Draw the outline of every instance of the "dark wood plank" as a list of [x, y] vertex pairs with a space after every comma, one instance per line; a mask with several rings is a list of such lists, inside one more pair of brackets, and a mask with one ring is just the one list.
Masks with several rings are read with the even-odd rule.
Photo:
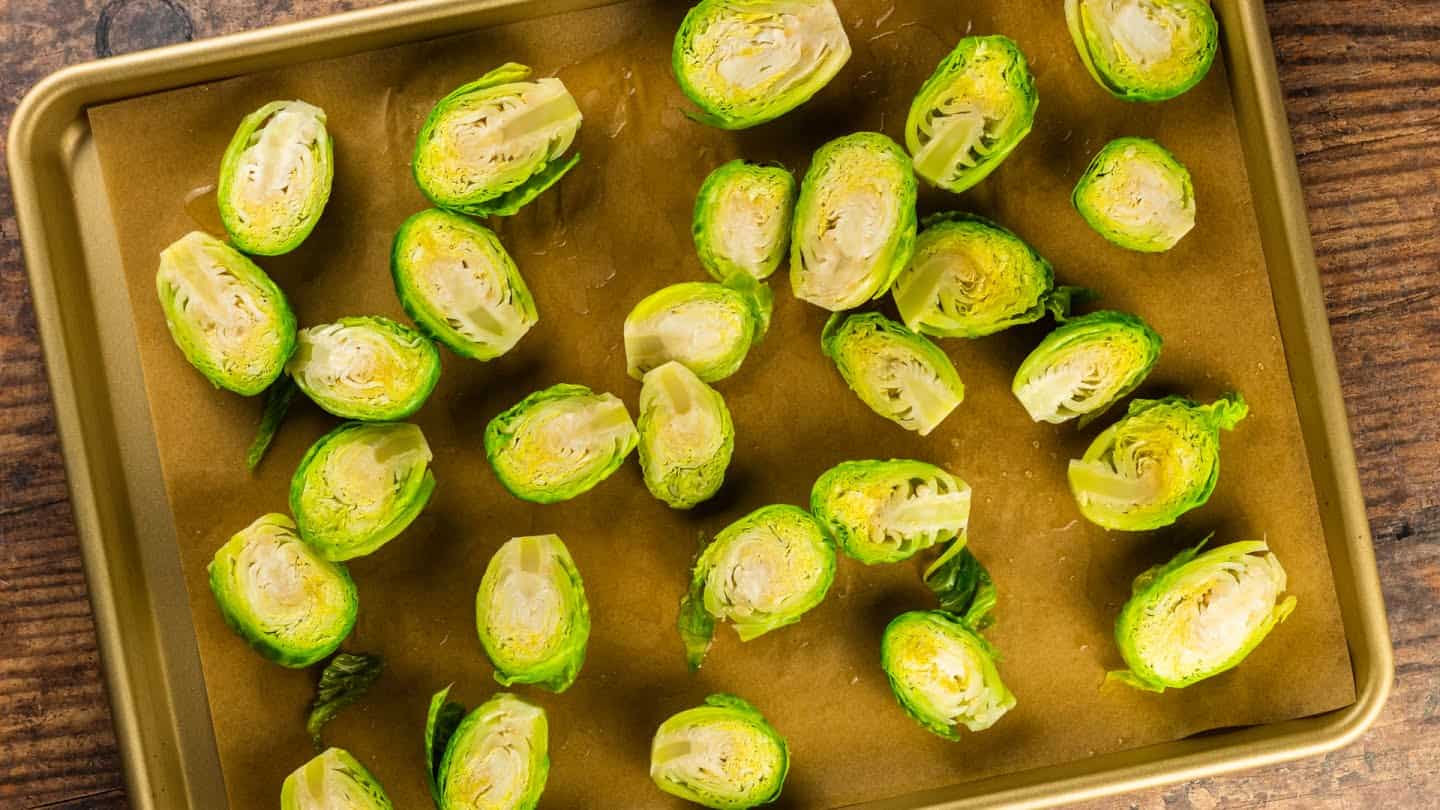
[[[1210, 779], [1095, 803], [1093, 807], [1178, 808], [1412, 808], [1432, 805], [1440, 792], [1440, 610], [1440, 477], [1440, 292], [1440, 0], [1270, 0], [1267, 5], [1324, 285], [1396, 647], [1398, 674], [1395, 693], [1376, 727], [1356, 745], [1325, 757], [1220, 779]], [[0, 807], [115, 808], [126, 807], [119, 760], [104, 691], [54, 425], [19, 248], [8, 181], [0, 184], [0, 752]], [[376, 4], [381, 0], [277, 0], [259, 5], [239, 0], [63, 0], [51, 3], [0, 0], [0, 124], [6, 126], [22, 92], [56, 68], [104, 55]]]

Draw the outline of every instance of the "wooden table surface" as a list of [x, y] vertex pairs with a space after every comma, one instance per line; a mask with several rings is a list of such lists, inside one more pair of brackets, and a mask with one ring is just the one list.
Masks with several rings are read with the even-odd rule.
[[[1098, 802], [1093, 807], [1180, 808], [1415, 808], [1440, 806], [1440, 398], [1440, 0], [1272, 0], [1267, 9], [1313, 231], [1396, 649], [1397, 685], [1380, 720], [1359, 743], [1325, 757]], [[0, 808], [119, 808], [127, 806], [55, 428], [7, 181], [0, 183]], [[184, 39], [212, 36], [379, 3], [375, 0], [0, 0], [0, 128], [7, 128], [15, 104], [35, 81], [66, 65]]]

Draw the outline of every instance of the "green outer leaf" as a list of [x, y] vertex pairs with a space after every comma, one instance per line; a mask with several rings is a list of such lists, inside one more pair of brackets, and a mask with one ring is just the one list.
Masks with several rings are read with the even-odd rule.
[[[285, 368], [303, 392], [321, 408], [338, 417], [364, 421], [392, 421], [405, 419], [414, 414], [426, 401], [438, 382], [441, 368], [438, 349], [431, 340], [413, 329], [383, 316], [354, 316], [340, 318], [336, 322], [308, 327], [299, 333], [299, 346]], [[393, 391], [387, 390], [383, 400], [363, 396], [357, 391], [339, 391], [333, 386], [310, 379], [311, 369], [308, 363], [311, 353], [311, 344], [332, 332], [342, 330], [363, 332], [386, 344], [390, 355], [405, 357], [411, 367], [406, 370], [411, 376], [396, 381]]]
[[515, 810], [535, 810], [543, 792], [550, 767], [548, 752], [548, 722], [544, 710], [508, 693], [502, 692], [496, 694], [465, 716], [448, 739], [436, 774], [440, 810], [469, 810], [472, 804], [448, 800], [448, 790], [452, 778], [463, 779], [469, 771], [479, 768], [466, 757], [473, 752], [482, 750], [481, 741], [494, 731], [497, 723], [513, 721], [508, 727], [507, 748], [514, 748], [517, 743], [516, 737], [523, 735], [528, 748], [524, 788], [514, 803], [506, 806]]
[[966, 545], [967, 538], [962, 535], [954, 541], [927, 570], [924, 577], [926, 583], [938, 598], [942, 609], [965, 622], [967, 626], [978, 632], [993, 624], [993, 614], [998, 602], [998, 593], [987, 570]]
[[[900, 562], [929, 547], [963, 537], [969, 520], [971, 492], [969, 485], [939, 466], [916, 460], [892, 459], [887, 461], [861, 460], [843, 462], [821, 474], [811, 489], [811, 512], [845, 554], [867, 565]], [[890, 542], [876, 542], [870, 529], [877, 524], [884, 524], [888, 541], [892, 532], [897, 539]], [[886, 518], [903, 524], [885, 523]]]
[[542, 480], [536, 476], [542, 472], [518, 456], [531, 431], [538, 429], [534, 421], [557, 403], [575, 401], [587, 407], [607, 407], [617, 402], [624, 409], [623, 403], [609, 393], [597, 394], [587, 387], [562, 383], [534, 392], [487, 423], [484, 440], [487, 458], [503, 486], [517, 498], [538, 503], [553, 503], [573, 498], [590, 490], [615, 472], [638, 443], [638, 433], [633, 424], [619, 435], [617, 444], [585, 466], [555, 480]]
[[438, 781], [442, 763], [456, 730], [467, 713], [463, 704], [447, 700], [452, 684], [433, 695], [428, 711], [425, 732], [426, 775], [433, 803], [442, 810], [443, 804]]
[[[801, 105], [829, 83], [849, 59], [851, 48], [838, 12], [830, 0], [701, 0], [687, 14], [678, 29], [672, 47], [672, 70], [682, 91], [701, 111], [689, 116], [702, 123], [727, 130], [745, 129], [770, 121]], [[762, 82], [747, 94], [744, 89], [731, 85], [729, 93], [708, 85], [707, 77], [719, 78], [718, 65], [700, 53], [707, 50], [705, 43], [698, 38], [712, 26], [740, 25], [749, 30], [764, 30], [764, 23], [773, 22], [777, 25], [767, 30], [772, 37], [751, 41], [751, 47], [744, 49], [750, 58], [774, 47], [774, 35], [785, 20], [796, 21], [805, 13], [814, 14], [812, 25], [828, 34], [830, 41], [825, 60], [809, 66], [805, 79], [792, 82], [784, 92], [778, 92], [769, 82]], [[735, 31], [720, 30], [715, 39], [737, 39]], [[780, 71], [774, 81], [784, 81], [790, 74]]]
[[[1183, 551], [1168, 563], [1151, 568], [1135, 579], [1132, 598], [1127, 601], [1116, 621], [1115, 632], [1117, 644], [1129, 670], [1108, 673], [1106, 681], [1117, 681], [1142, 690], [1160, 692], [1167, 688], [1181, 688], [1232, 669], [1244, 660], [1295, 607], [1296, 599], [1293, 595], [1278, 601], [1272, 611], [1250, 629], [1243, 642], [1211, 664], [1180, 678], [1169, 678], [1157, 672], [1141, 644], [1140, 634], [1149, 626], [1160, 625], [1177, 617], [1176, 604], [1167, 600], [1177, 596], [1176, 591], [1200, 601], [1208, 600], [1209, 588], [1203, 584], [1219, 579], [1237, 579], [1240, 575], [1236, 568], [1254, 560], [1253, 555], [1272, 557], [1265, 542], [1242, 540], [1199, 554], [1209, 537], [1194, 547]], [[1277, 596], [1284, 591], [1284, 573], [1275, 559], [1273, 563], [1279, 576]]]
[[[581, 577], [566, 546], [558, 536], [514, 537], [498, 550], [488, 563], [476, 596], [476, 625], [479, 638], [489, 660], [495, 668], [494, 677], [501, 685], [532, 684], [556, 693], [564, 692], [574, 682], [584, 662], [591, 626], [590, 612]], [[560, 592], [565, 611], [560, 623], [559, 637], [547, 640], [548, 654], [538, 661], [526, 661], [514, 656], [502, 641], [516, 634], [494, 624], [487, 609], [505, 572], [502, 566], [519, 562], [523, 567], [527, 550], [520, 546], [527, 541], [536, 541], [544, 558], [535, 562], [538, 567], [550, 562], [554, 567], [548, 586]]]
[[[1192, 180], [1187, 168], [1169, 151], [1153, 140], [1134, 137], [1122, 137], [1111, 141], [1097, 153], [1077, 183], [1072, 193], [1072, 204], [1091, 228], [1113, 244], [1134, 251], [1152, 253], [1168, 251], [1194, 226], [1196, 204]], [[1143, 164], [1165, 179], [1174, 179], [1178, 187], [1178, 199], [1166, 200], [1179, 208], [1177, 223], [1151, 223], [1138, 227], [1116, 218], [1116, 203], [1132, 209], [1142, 197], [1140, 190], [1132, 186], [1123, 188], [1118, 192], [1111, 185], [1126, 178]], [[1146, 182], [1143, 189], [1153, 192], [1156, 183]]]
[[[378, 781], [363, 765], [344, 749], [332, 747], [319, 754], [287, 776], [282, 786], [280, 805], [281, 810], [328, 810], [333, 807], [343, 807], [347, 810], [393, 810], [393, 805]], [[331, 779], [343, 779], [352, 788], [341, 794], [328, 791], [316, 802], [310, 800], [315, 785], [329, 785], [334, 783], [314, 773], [316, 769], [335, 775]]]
[[[1082, 459], [1070, 461], [1068, 476], [1071, 489], [1082, 514], [1093, 523], [1112, 530], [1142, 531], [1170, 525], [1182, 514], [1207, 502], [1216, 485], [1219, 472], [1220, 429], [1232, 429], [1248, 411], [1242, 396], [1233, 392], [1206, 406], [1182, 397], [1132, 401], [1128, 414], [1095, 438]], [[1137, 475], [1137, 469], [1147, 470], [1146, 476]]]
[[[1017, 703], [1000, 678], [994, 649], [961, 619], [946, 612], [937, 611], [912, 611], [901, 614], [890, 622], [883, 635], [881, 649], [881, 663], [897, 701], [910, 716], [926, 729], [939, 736], [952, 740], [960, 739], [959, 726], [963, 725], [972, 732], [987, 729]], [[900, 664], [906, 633], [920, 631], [927, 627], [936, 631], [944, 638], [963, 650], [979, 668], [991, 703], [982, 713], [953, 718], [936, 713], [933, 708], [923, 705], [924, 698], [919, 691], [920, 685], [907, 680]]]
[[[661, 724], [652, 741], [650, 774], [653, 782], [664, 792], [716, 810], [741, 810], [771, 803], [780, 797], [789, 768], [789, 753], [786, 741], [753, 705], [733, 695], [717, 693], [707, 697], [703, 705], [673, 715]], [[746, 763], [759, 767], [758, 756], [765, 753], [766, 772], [761, 776], [747, 770], [745, 775], [755, 780], [753, 785], [735, 785], [729, 790], [719, 790], [695, 782], [715, 779], [716, 774], [710, 771], [681, 774], [664, 772], [668, 762], [657, 759], [667, 744], [667, 736], [681, 735], [690, 729], [735, 722], [741, 723], [748, 733]]]
[[328, 131], [323, 110], [317, 108], [320, 127], [318, 142], [309, 148], [319, 168], [315, 178], [318, 184], [308, 190], [303, 210], [287, 230], [271, 234], [252, 233], [236, 212], [231, 201], [231, 193], [243, 154], [276, 113], [290, 105], [305, 102], [293, 101], [276, 101], [268, 103], [243, 119], [223, 155], [216, 193], [221, 222], [236, 248], [250, 254], [270, 256], [285, 254], [295, 249], [307, 238], [318, 222], [330, 197], [334, 173], [333, 140]]
[[[917, 332], [940, 337], [982, 337], [1016, 325], [1037, 321], [1049, 311], [1062, 319], [1068, 314], [1070, 299], [1078, 288], [1055, 288], [1052, 266], [1014, 233], [982, 217], [958, 212], [943, 212], [927, 218], [918, 236], [910, 262], [892, 286], [892, 295], [907, 327]], [[937, 263], [945, 255], [952, 257], [945, 265], [947, 271], [938, 279], [923, 258]]]
[[322, 728], [343, 709], [362, 697], [379, 678], [384, 668], [383, 659], [377, 655], [362, 653], [354, 654], [342, 652], [335, 655], [325, 666], [318, 681], [316, 693], [307, 715], [306, 728], [317, 751], [325, 749], [321, 735]]
[[[1079, 417], [1082, 428], [1139, 386], [1158, 362], [1163, 342], [1159, 334], [1137, 316], [1113, 311], [1098, 311], [1067, 320], [1047, 335], [1021, 364], [1012, 381], [1012, 391], [1033, 420], [1058, 424]], [[1064, 371], [1067, 361], [1082, 357], [1099, 358], [1110, 361], [1103, 369], [1092, 362], [1085, 366], [1085, 373], [1072, 381], [1064, 377], [1052, 384], [1050, 376]], [[1089, 381], [1096, 378], [1103, 379], [1106, 389], [1100, 389]], [[1089, 391], [1090, 397], [1077, 401], [1076, 394]], [[1053, 402], [1057, 394], [1067, 395], [1057, 406]]]
[[[432, 453], [419, 427], [408, 423], [384, 423], [346, 422], [331, 430], [309, 448], [292, 477], [289, 493], [289, 504], [303, 540], [333, 562], [370, 555], [404, 531], [424, 509], [437, 485], [430, 464]], [[326, 477], [330, 461], [356, 444], [382, 447], [385, 452], [373, 454], [365, 470], [348, 469], [344, 472], [371, 480], [392, 482], [389, 491], [393, 496], [387, 504], [357, 504], [356, 499], [370, 487], [352, 487]], [[334, 521], [341, 511], [369, 516], [368, 529]], [[391, 466], [396, 460], [404, 460], [405, 447], [396, 445], [415, 444], [418, 454], [404, 469]]]
[[[1024, 56], [1014, 41], [1002, 35], [964, 37], [939, 64], [917, 93], [910, 107], [905, 124], [905, 143], [914, 160], [916, 173], [938, 187], [958, 194], [976, 185], [997, 168], [1031, 130], [1038, 103], [1035, 81]], [[980, 112], [979, 131], [959, 158], [944, 159], [955, 152], [950, 150], [937, 154], [935, 162], [922, 153], [930, 141], [922, 145], [920, 135], [941, 113], [958, 108]], [[992, 60], [999, 63], [998, 71], [1006, 96], [1002, 104], [985, 90], [995, 89], [973, 85], [988, 78], [985, 69]], [[968, 128], [964, 122], [955, 122], [945, 129], [963, 135]], [[1004, 125], [999, 132], [989, 132], [988, 128], [997, 121]], [[949, 144], [953, 148], [966, 145], [966, 139]], [[975, 109], [982, 102], [989, 102], [992, 107]]]
[[[792, 215], [796, 193], [796, 180], [789, 170], [779, 164], [759, 164], [737, 159], [723, 164], [709, 174], [698, 192], [692, 219], [692, 235], [700, 261], [713, 278], [722, 282], [740, 272], [762, 280], [773, 274], [788, 253]], [[755, 236], [762, 238], [759, 262], [749, 256], [738, 255], [732, 240], [740, 237], [727, 232], [726, 225], [740, 221], [750, 225], [757, 219], [772, 225], [773, 233], [767, 235], [761, 225], [755, 225]], [[750, 206], [736, 208], [740, 201], [748, 202]]]
[[266, 391], [266, 399], [257, 432], [247, 452], [246, 459], [247, 468], [253, 471], [263, 459], [288, 412], [298, 388], [290, 377], [282, 374]]
[[[833, 360], [847, 384], [865, 404], [878, 414], [909, 430], [913, 430], [925, 437], [963, 401], [964, 385], [948, 356], [932, 342], [878, 313], [849, 314], [837, 313], [827, 321], [821, 336], [822, 351]], [[895, 377], [902, 362], [909, 371], [925, 374], [927, 385], [918, 389], [909, 384], [914, 380]], [[925, 399], [917, 404], [917, 393]], [[900, 401], [900, 394], [908, 398]]]
[[[358, 611], [358, 592], [347, 571], [342, 565], [326, 560], [295, 536], [293, 522], [285, 515], [273, 513], [263, 516], [235, 535], [217, 551], [207, 569], [210, 588], [227, 625], [267, 659], [286, 667], [306, 667], [325, 658], [335, 651], [353, 629]], [[307, 578], [306, 596], [311, 600], [304, 615], [298, 618], [285, 617], [274, 624], [256, 613], [259, 607], [243, 589], [243, 580], [256, 572], [274, 570], [275, 565], [255, 566], [243, 557], [247, 552], [254, 553], [282, 551], [293, 554], [291, 561], [304, 566], [301, 575]]]
[[1197, 42], [1185, 42], [1189, 47], [1180, 53], [1182, 64], [1177, 72], [1162, 73], [1167, 64], [1149, 65], [1142, 62], [1122, 61], [1105, 45], [1114, 41], [1113, 34], [1097, 31], [1104, 23], [1088, 14], [1089, 0], [1065, 0], [1065, 11], [1068, 28], [1082, 62], [1098, 84], [1114, 96], [1128, 101], [1157, 102], [1177, 97], [1195, 86], [1207, 75], [1218, 49], [1218, 24], [1208, 0], [1148, 0], [1138, 5], [1173, 9], [1201, 27], [1201, 39]]
[[648, 372], [644, 377], [640, 399], [639, 434], [639, 458], [646, 486], [655, 497], [675, 509], [688, 509], [712, 497], [722, 487], [734, 448], [734, 424], [722, 395], [706, 384], [682, 364], [672, 361]]
[[[296, 322], [294, 314], [284, 294], [266, 274], [246, 256], [204, 232], [194, 230], [162, 251], [156, 278], [157, 295], [171, 336], [190, 364], [216, 386], [246, 396], [261, 393], [276, 380], [296, 347]], [[192, 271], [187, 290], [196, 291], [195, 276], [213, 281], [199, 263], [202, 256], [208, 258], [225, 272], [221, 280], [252, 296], [251, 304], [265, 316], [265, 323], [254, 326], [246, 338], [247, 348], [258, 350], [253, 358], [247, 355], [225, 356], [206, 343], [203, 325], [181, 305], [181, 298], [192, 300], [177, 284], [183, 271]], [[213, 310], [221, 309], [229, 299], [221, 300], [221, 290], [192, 296], [197, 306], [208, 306]], [[247, 368], [234, 368], [243, 363]]]
[[[400, 227], [393, 243], [391, 255], [391, 273], [397, 295], [404, 309], [421, 331], [463, 357], [480, 360], [491, 360], [508, 352], [538, 321], [538, 313], [532, 295], [514, 262], [493, 231], [460, 215], [441, 209], [427, 209], [411, 216]], [[444, 303], [433, 296], [433, 285], [426, 285], [406, 257], [418, 241], [433, 238], [440, 230], [449, 230], [460, 240], [469, 241], [476, 252], [488, 256], [489, 266], [468, 268], [475, 273], [487, 273], [491, 288], [501, 289], [519, 325], [515, 332], [495, 336], [494, 340], [486, 342], [474, 340], [450, 323], [456, 316], [469, 314], [448, 312]]]
[[[802, 182], [794, 216], [790, 252], [790, 278], [793, 293], [799, 298], [832, 311], [848, 310], [884, 294], [909, 262], [915, 242], [917, 223], [915, 211], [918, 186], [908, 155], [893, 141], [881, 133], [859, 132], [833, 139], [817, 149]], [[824, 269], [834, 276], [834, 268], [823, 268], [819, 256], [827, 233], [847, 233], [847, 241], [855, 241], [851, 232], [865, 224], [840, 221], [838, 211], [855, 197], [863, 201], [879, 193], [889, 194], [875, 203], [894, 222], [868, 255], [855, 257], [844, 255], [845, 265], [863, 265], [860, 281], [843, 290], [830, 288], [837, 280], [821, 275]], [[837, 244], [830, 252], [842, 249]]]
[[700, 668], [712, 643], [715, 630], [715, 620], [705, 608], [704, 597], [707, 570], [697, 565], [693, 571], [690, 586], [682, 599], [677, 620], [677, 628], [684, 646], [687, 665], [692, 672]]
[[[760, 341], [768, 328], [773, 299], [769, 287], [745, 274], [737, 274], [724, 283], [702, 282], [686, 282], [670, 285], [650, 294], [635, 305], [625, 319], [624, 332], [628, 374], [635, 379], [642, 379], [645, 373], [667, 362], [681, 362], [706, 383], [719, 381], [738, 371], [752, 346]], [[718, 353], [705, 354], [686, 346], [665, 345], [664, 335], [655, 332], [667, 318], [682, 317], [669, 314], [681, 309], [687, 310], [686, 318], [726, 319], [720, 324], [733, 323], [736, 327]]]

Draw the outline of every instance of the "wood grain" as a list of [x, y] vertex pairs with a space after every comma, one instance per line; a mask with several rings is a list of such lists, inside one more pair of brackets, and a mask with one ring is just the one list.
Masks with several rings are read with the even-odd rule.
[[[1179, 808], [1404, 808], [1432, 806], [1440, 794], [1440, 592], [1440, 358], [1440, 116], [1440, 0], [1274, 0], [1267, 7], [1324, 287], [1396, 646], [1397, 685], [1380, 721], [1358, 744], [1322, 758], [1093, 803], [1092, 807]], [[9, 183], [0, 183], [0, 807], [126, 808], [120, 764], [100, 676], [94, 634], [15, 223]], [[5, 125], [23, 92], [45, 75], [65, 65], [109, 54], [376, 4], [379, 0], [132, 0], [0, 1], [0, 124]]]

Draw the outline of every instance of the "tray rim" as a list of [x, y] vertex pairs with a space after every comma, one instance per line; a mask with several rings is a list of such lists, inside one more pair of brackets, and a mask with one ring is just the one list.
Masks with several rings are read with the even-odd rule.
[[[1278, 217], [1279, 246], [1264, 237], [1268, 274], [1294, 283], [1296, 328], [1308, 345], [1293, 350], [1286, 339], [1292, 389], [1300, 372], [1312, 387], [1319, 426], [1304, 426], [1312, 476], [1318, 475], [1316, 455], [1328, 460], [1326, 483], [1333, 486], [1343, 538], [1328, 538], [1335, 584], [1353, 587], [1352, 605], [1339, 593], [1356, 682], [1356, 702], [1323, 715], [1160, 744], [1067, 764], [966, 783], [967, 788], [996, 782], [997, 791], [956, 798], [949, 788], [864, 804], [868, 808], [1047, 807], [1323, 754], [1349, 744], [1365, 732], [1381, 712], [1394, 680], [1394, 663], [1376, 563], [1295, 158], [1262, 5], [1238, 0], [1215, 0], [1224, 22], [1225, 52], [1237, 116], [1259, 130], [1265, 153], [1246, 155], [1250, 191], [1273, 195], [1273, 210], [1256, 212]], [[140, 719], [143, 691], [125, 653], [130, 630], [121, 620], [119, 598], [108, 576], [113, 560], [101, 530], [104, 521], [95, 491], [96, 436], [80, 412], [69, 334], [63, 330], [61, 301], [51, 260], [57, 207], [70, 202], [68, 182], [46, 189], [41, 182], [46, 148], [63, 153], [62, 133], [83, 118], [88, 105], [189, 84], [464, 30], [469, 19], [487, 25], [605, 5], [621, 0], [404, 0], [395, 3], [78, 64], [49, 75], [28, 91], [16, 108], [8, 136], [8, 161], [20, 238], [49, 382], [107, 688], [131, 802], [138, 808], [160, 807], [155, 778], [157, 739], [143, 733]], [[1350, 568], [1347, 578], [1337, 568], [1336, 552], [1344, 552]], [[1035, 772], [1057, 772], [1057, 779], [1014, 779]], [[1150, 761], [1136, 760], [1137, 753], [1161, 751]]]

